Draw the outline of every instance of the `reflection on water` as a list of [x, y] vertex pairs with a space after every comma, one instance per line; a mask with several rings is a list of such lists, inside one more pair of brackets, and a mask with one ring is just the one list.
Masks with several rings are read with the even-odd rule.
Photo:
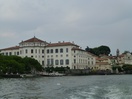
[[76, 76], [56, 77], [49, 77], [31, 78], [23, 79], [25, 78], [15, 79], [0, 79], [0, 99], [132, 99], [132, 83], [131, 75], [105, 75], [103, 76]]

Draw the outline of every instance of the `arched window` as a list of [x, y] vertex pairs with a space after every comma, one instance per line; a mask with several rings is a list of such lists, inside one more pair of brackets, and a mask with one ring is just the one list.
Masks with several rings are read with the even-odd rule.
[[66, 65], [69, 65], [69, 59], [66, 59]]
[[47, 53], [49, 53], [49, 49], [47, 49]]
[[25, 51], [26, 55], [28, 52], [27, 48]]
[[66, 48], [66, 52], [68, 53], [68, 48]]
[[44, 50], [42, 50], [42, 53], [44, 53]]
[[33, 53], [33, 49], [31, 49], [31, 53]]
[[53, 53], [53, 49], [51, 49], [51, 53]]
[[61, 47], [60, 52], [61, 53], [63, 53], [63, 49]]
[[58, 49], [55, 49], [55, 53], [58, 53]]
[[63, 60], [61, 59], [60, 61], [60, 65], [63, 65]]
[[59, 60], [55, 60], [55, 65], [59, 65]]

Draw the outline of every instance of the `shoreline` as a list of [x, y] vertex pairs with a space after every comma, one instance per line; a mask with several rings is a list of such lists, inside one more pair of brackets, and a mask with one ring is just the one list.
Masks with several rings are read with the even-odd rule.
[[58, 77], [71, 76], [95, 76], [100, 75], [98, 76], [103, 75], [131, 75], [131, 73], [113, 73], [109, 74], [73, 74], [59, 75], [39, 75], [25, 74], [6, 74], [0, 75], [0, 78], [30, 78], [43, 77]]

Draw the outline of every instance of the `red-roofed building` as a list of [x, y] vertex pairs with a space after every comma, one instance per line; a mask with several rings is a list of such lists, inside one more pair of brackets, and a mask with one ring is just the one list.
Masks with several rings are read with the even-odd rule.
[[96, 57], [86, 51], [78, 47], [74, 47], [73, 49], [72, 47], [73, 62], [73, 66], [77, 68], [78, 69], [91, 69], [94, 65], [95, 67], [95, 62], [96, 64], [95, 60], [96, 62], [95, 58]]
[[[94, 57], [93, 57], [84, 50], [82, 49], [77, 45], [73, 43], [69, 42], [66, 42], [62, 41], [64, 42], [52, 43], [46, 46], [46, 59], [45, 57], [46, 66], [62, 67], [67, 67], [67, 66], [71, 68], [72, 69], [85, 69], [90, 68], [91, 64], [94, 65], [95, 61], [94, 61]], [[93, 60], [91, 60], [92, 58]]]
[[1, 52], [0, 51], [1, 54], [9, 56], [10, 55], [19, 55], [19, 48], [21, 47], [17, 46], [15, 46], [6, 48], [0, 50]]
[[74, 46], [79, 47], [79, 46], [73, 43], [69, 42], [66, 42], [62, 41], [64, 42], [52, 43], [49, 44], [45, 47], [50, 47], [63, 46]]
[[34, 37], [27, 40], [23, 41], [19, 43], [19, 46], [9, 47], [10, 48], [1, 49], [1, 53], [4, 55], [15, 55], [23, 57], [30, 57], [34, 58], [40, 62], [40, 65], [41, 63], [44, 67], [44, 59], [45, 51], [45, 47], [48, 43], [45, 41], [39, 39], [34, 36]]
[[94, 68], [92, 69], [101, 70], [111, 70], [112, 71], [111, 61], [109, 57], [108, 56], [106, 57], [100, 57], [96, 58], [96, 64]]
[[24, 41], [23, 41], [18, 44], [29, 43], [45, 43], [49, 44], [47, 42], [39, 39], [34, 36], [34, 37]]
[[43, 67], [51, 66], [56, 67], [67, 67], [67, 66], [71, 68], [72, 69], [86, 69], [90, 68], [95, 65], [95, 57], [91, 54], [82, 49], [76, 44], [69, 42], [64, 42], [52, 43], [48, 43], [45, 41], [39, 39], [35, 37], [29, 39], [28, 40], [22, 41], [19, 44], [19, 46], [9, 47], [10, 48], [1, 49], [1, 53], [4, 55], [17, 55], [23, 57], [31, 57], [37, 60], [38, 60]]

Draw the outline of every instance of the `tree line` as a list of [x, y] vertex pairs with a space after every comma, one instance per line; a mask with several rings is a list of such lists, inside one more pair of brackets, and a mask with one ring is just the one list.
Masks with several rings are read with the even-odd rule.
[[15, 73], [13, 74], [18, 73], [22, 73], [20, 74], [27, 73], [31, 73], [32, 71], [33, 70], [38, 71], [42, 71], [43, 69], [39, 62], [36, 60], [32, 58], [26, 57], [22, 58], [18, 56], [8, 56], [0, 55], [0, 72], [3, 73]]
[[86, 51], [98, 56], [104, 54], [102, 55], [107, 55], [108, 56], [110, 54], [111, 50], [108, 46], [105, 46], [104, 45], [97, 47], [93, 48], [89, 48], [88, 45], [85, 49]]

